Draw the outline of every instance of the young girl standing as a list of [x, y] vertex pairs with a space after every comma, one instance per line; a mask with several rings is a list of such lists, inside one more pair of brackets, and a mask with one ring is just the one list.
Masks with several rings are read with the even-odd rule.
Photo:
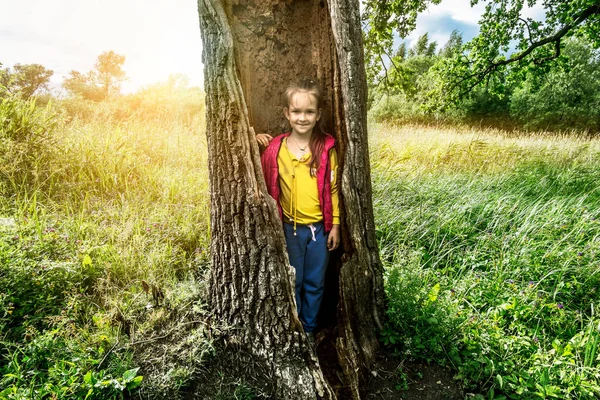
[[337, 180], [337, 156], [334, 146], [334, 138], [323, 131], [319, 124], [321, 116], [321, 94], [317, 84], [311, 80], [306, 80], [297, 85], [289, 86], [285, 93], [285, 104], [284, 113], [291, 127], [291, 132], [280, 135], [272, 139], [268, 134], [257, 134], [257, 142], [267, 147], [261, 158], [263, 170], [269, 193], [278, 203], [280, 215], [282, 218], [289, 259], [296, 272], [296, 282], [295, 286], [298, 315], [308, 336], [312, 341], [323, 293], [325, 274], [329, 259], [329, 252], [336, 249], [340, 242], [340, 229], [339, 202]]

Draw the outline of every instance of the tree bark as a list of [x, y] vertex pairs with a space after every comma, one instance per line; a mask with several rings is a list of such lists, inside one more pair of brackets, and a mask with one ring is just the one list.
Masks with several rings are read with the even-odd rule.
[[341, 397], [359, 399], [361, 383], [374, 359], [378, 346], [375, 333], [383, 310], [383, 288], [382, 269], [375, 240], [366, 129], [366, 86], [357, 0], [304, 1], [292, 0], [282, 1], [198, 0], [203, 43], [211, 204], [211, 256], [210, 303], [215, 317], [236, 327], [233, 339], [264, 365], [273, 384], [272, 393], [276, 398], [293, 399], [336, 398], [336, 393], [324, 377], [317, 356], [308, 345], [296, 312], [292, 267], [289, 262], [276, 204], [268, 194], [262, 173], [258, 149], [251, 127], [260, 132], [280, 133], [285, 127], [280, 97], [287, 85], [303, 77], [317, 77], [324, 89], [323, 119], [325, 129], [336, 136], [342, 166], [341, 182], [344, 253], [337, 267], [339, 275], [336, 351], [343, 374], [344, 391], [337, 393]]

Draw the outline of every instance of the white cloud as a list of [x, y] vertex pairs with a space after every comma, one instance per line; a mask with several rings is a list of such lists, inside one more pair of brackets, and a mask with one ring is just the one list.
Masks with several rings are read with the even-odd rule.
[[477, 25], [480, 17], [483, 13], [485, 8], [485, 4], [480, 3], [471, 8], [469, 0], [444, 0], [438, 5], [431, 5], [428, 10], [423, 13], [421, 17], [439, 18], [441, 17], [450, 16], [453, 20], [472, 25]]
[[529, 7], [525, 4], [523, 9], [522, 16], [525, 18], [531, 18], [538, 21], [546, 19], [545, 18], [545, 11], [544, 7], [542, 3], [538, 3], [536, 2], [533, 7]]
[[134, 90], [141, 86], [164, 80], [172, 73], [182, 73], [188, 75], [192, 84], [202, 84], [201, 45], [196, 0], [88, 0], [84, 1], [68, 0], [45, 1], [41, 0], [16, 1], [2, 0], [3, 4], [0, 16], [0, 62], [8, 66], [18, 63], [39, 63], [55, 71], [52, 83], [59, 84], [67, 73], [73, 69], [83, 72], [91, 69], [98, 55], [104, 51], [112, 50], [126, 56], [125, 69], [130, 79], [124, 89]]
[[444, 45], [449, 38], [452, 30], [457, 29], [462, 33], [465, 41], [470, 40], [478, 31], [478, 22], [485, 8], [480, 3], [471, 9], [469, 0], [444, 0], [438, 5], [432, 5], [417, 17], [416, 28], [409, 36], [404, 39], [410, 47], [414, 45], [420, 36], [428, 32], [430, 41], [437, 41], [438, 45], [438, 49]]

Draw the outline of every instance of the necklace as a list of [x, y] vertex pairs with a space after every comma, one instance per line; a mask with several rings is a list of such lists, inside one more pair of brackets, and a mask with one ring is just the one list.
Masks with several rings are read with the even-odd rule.
[[307, 144], [303, 147], [300, 146], [293, 136], [292, 137], [291, 135], [292, 139], [300, 151], [305, 152], [306, 150], [309, 145], [309, 143]]

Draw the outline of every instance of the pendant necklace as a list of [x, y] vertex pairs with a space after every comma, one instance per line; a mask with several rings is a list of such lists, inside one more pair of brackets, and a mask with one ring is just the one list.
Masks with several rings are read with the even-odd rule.
[[298, 149], [304, 153], [309, 145], [309, 143], [307, 144], [303, 147], [301, 147], [295, 139], [293, 136], [292, 139], [298, 148]]

